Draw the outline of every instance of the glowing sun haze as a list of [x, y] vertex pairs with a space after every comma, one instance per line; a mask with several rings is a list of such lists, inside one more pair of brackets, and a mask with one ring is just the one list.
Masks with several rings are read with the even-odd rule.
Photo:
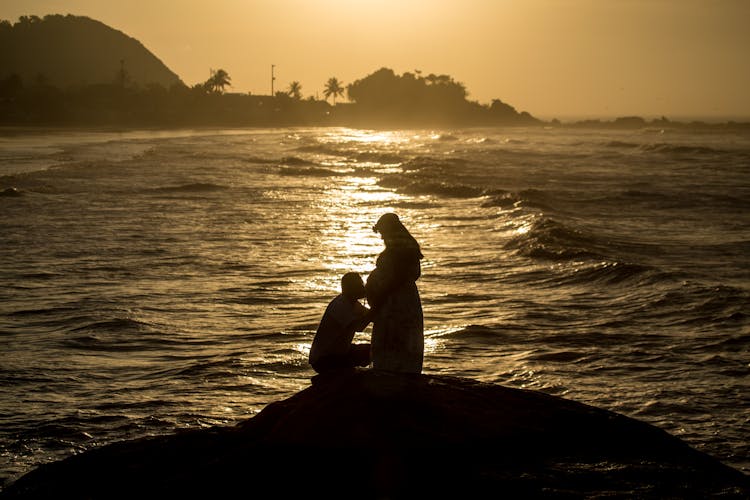
[[1, 0], [0, 18], [15, 21], [20, 15], [71, 14], [89, 16], [138, 39], [189, 85], [208, 79], [210, 68], [223, 68], [232, 76], [233, 92], [270, 93], [270, 65], [276, 64], [276, 90], [285, 90], [293, 79], [301, 83], [303, 95], [321, 95], [325, 81], [334, 75], [346, 84], [385, 66], [400, 72], [420, 70], [425, 73], [448, 74], [467, 85], [471, 98], [485, 103], [496, 97], [541, 118], [627, 115], [720, 118], [750, 118], [750, 29], [750, 2], [742, 0], [263, 0], [130, 0], [124, 3], [95, 0]]

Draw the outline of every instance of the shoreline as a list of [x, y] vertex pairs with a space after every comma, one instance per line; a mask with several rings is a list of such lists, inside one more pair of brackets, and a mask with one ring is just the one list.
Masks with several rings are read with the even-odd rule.
[[572, 122], [561, 122], [555, 120], [533, 124], [445, 123], [383, 123], [378, 121], [370, 123], [344, 121], [329, 123], [289, 123], [285, 124], [275, 123], [262, 124], [252, 123], [243, 124], [233, 123], [219, 124], [215, 123], [193, 124], [156, 124], [152, 123], [112, 124], [0, 124], [0, 137], [13, 137], [27, 135], [42, 135], [46, 133], [67, 132], [94, 133], [112, 133], [178, 131], [190, 131], [255, 130], [268, 129], [275, 130], [331, 128], [347, 128], [363, 130], [442, 130], [465, 129], [539, 129], [631, 131], [661, 129], [659, 130], [737, 132], [750, 131], [750, 121], [724, 121], [718, 122], [696, 121], [663, 121], [659, 120], [621, 123], [616, 118], [609, 120], [588, 120]]

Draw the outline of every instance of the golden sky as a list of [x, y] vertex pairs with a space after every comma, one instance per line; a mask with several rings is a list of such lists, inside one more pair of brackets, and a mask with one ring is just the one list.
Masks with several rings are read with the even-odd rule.
[[386, 65], [397, 72], [412, 71], [450, 75], [467, 86], [471, 99], [486, 103], [497, 97], [540, 118], [606, 117], [628, 115], [683, 117], [750, 117], [750, 0], [173, 0], [0, 0], [0, 18], [15, 21], [19, 15], [72, 14], [89, 16], [138, 39], [189, 85], [208, 79], [210, 69], [223, 68], [232, 76], [233, 91], [266, 94], [270, 92], [270, 65], [276, 64], [276, 90], [285, 89], [292, 80], [301, 82], [303, 95], [322, 95], [323, 83], [333, 75], [347, 84]]

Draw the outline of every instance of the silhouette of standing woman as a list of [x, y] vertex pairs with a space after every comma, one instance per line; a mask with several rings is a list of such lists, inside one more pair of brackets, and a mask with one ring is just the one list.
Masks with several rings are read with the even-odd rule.
[[374, 313], [371, 346], [373, 369], [411, 373], [421, 373], [423, 361], [424, 342], [423, 327], [423, 314], [418, 290], [415, 282], [421, 275], [420, 261], [423, 257], [418, 243], [403, 225], [396, 214], [388, 213], [380, 217], [373, 229], [383, 237], [386, 249], [377, 257], [376, 268], [369, 276], [366, 284], [367, 300]]

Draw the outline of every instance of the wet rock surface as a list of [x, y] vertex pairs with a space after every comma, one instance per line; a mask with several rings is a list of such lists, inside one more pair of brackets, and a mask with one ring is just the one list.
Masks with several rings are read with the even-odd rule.
[[451, 377], [396, 374], [364, 370], [314, 378], [310, 387], [285, 400], [272, 403], [256, 416], [233, 427], [218, 427], [112, 444], [55, 463], [44, 465], [20, 478], [1, 495], [5, 498], [68, 497], [99, 498], [156, 496], [250, 496], [272, 494], [281, 498], [299, 495], [357, 498], [403, 498], [464, 495], [483, 497], [706, 497], [747, 498], [750, 494], [749, 478], [655, 427], [621, 415], [545, 394]]

